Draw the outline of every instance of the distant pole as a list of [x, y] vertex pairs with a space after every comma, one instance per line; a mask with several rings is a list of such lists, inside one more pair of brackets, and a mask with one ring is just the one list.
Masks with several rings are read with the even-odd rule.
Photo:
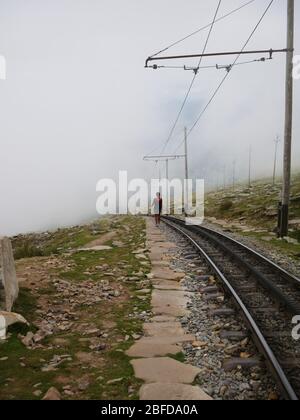
[[252, 166], [251, 168], [252, 162], [252, 147], [250, 144], [249, 151], [249, 168], [248, 183], [250, 189], [251, 187], [251, 172]]
[[185, 195], [186, 199], [185, 208], [186, 213], [187, 213], [189, 201], [188, 192], [188, 182], [189, 176], [188, 157], [188, 147], [187, 142], [188, 138], [187, 133], [187, 129], [185, 126], [184, 133], [184, 137], [185, 153], [184, 151], [185, 159]]
[[293, 95], [293, 67], [294, 45], [294, 0], [288, 0], [287, 9], [288, 18], [287, 19], [287, 48], [288, 50], [286, 60], [286, 92], [285, 115], [284, 153], [283, 170], [283, 182], [281, 211], [279, 235], [282, 237], [288, 236], [289, 206], [290, 201], [291, 177], [291, 162], [292, 140]]
[[223, 172], [224, 170], [223, 174], [223, 178], [224, 176], [223, 180], [224, 192], [226, 189], [226, 165], [224, 165]]
[[279, 136], [278, 135], [274, 141], [275, 145], [274, 166], [273, 173], [273, 185], [274, 187], [276, 183], [276, 179], [277, 163], [278, 147], [280, 140]]
[[233, 164], [233, 179], [232, 177], [233, 185], [232, 183], [233, 187], [233, 193], [235, 190], [235, 178], [236, 166], [236, 162], [234, 159]]
[[[166, 180], [169, 181], [169, 161], [170, 160], [166, 159]], [[169, 213], [169, 187], [167, 184], [167, 198], [166, 196], [167, 213]]]
[[161, 171], [160, 162], [158, 162], [158, 166], [159, 178], [159, 186], [160, 188], [161, 178]]

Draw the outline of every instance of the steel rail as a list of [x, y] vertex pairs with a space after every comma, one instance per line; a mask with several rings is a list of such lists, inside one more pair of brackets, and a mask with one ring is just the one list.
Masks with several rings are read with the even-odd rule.
[[167, 218], [163, 218], [164, 223], [181, 233], [185, 237], [186, 237], [201, 254], [230, 294], [239, 310], [241, 310], [244, 318], [252, 334], [253, 339], [260, 351], [264, 356], [268, 365], [281, 389], [285, 397], [290, 400], [295, 401], [299, 400], [294, 390], [280, 364], [274, 353], [270, 347], [257, 324], [251, 314], [238, 294], [221, 270], [198, 243], [186, 232], [175, 224], [177, 220], [172, 222]]
[[[258, 253], [245, 246], [239, 242], [232, 239], [228, 236], [202, 226], [189, 226], [190, 230], [192, 230], [207, 237], [208, 239], [213, 241], [228, 254], [242, 265], [259, 280], [260, 284], [271, 292], [275, 299], [282, 303], [293, 315], [299, 315], [300, 311], [300, 305], [291, 300], [273, 281], [268, 278], [251, 264], [238, 255], [235, 251], [231, 249], [219, 239], [213, 236], [213, 234], [217, 235], [220, 238], [228, 241], [235, 245], [237, 245], [243, 250], [249, 252], [261, 261], [268, 264], [273, 270], [275, 269], [277, 274], [282, 276], [292, 283], [296, 282], [297, 286], [300, 286], [300, 280], [290, 274]], [[184, 221], [176, 218], [169, 218], [176, 223], [184, 224]]]

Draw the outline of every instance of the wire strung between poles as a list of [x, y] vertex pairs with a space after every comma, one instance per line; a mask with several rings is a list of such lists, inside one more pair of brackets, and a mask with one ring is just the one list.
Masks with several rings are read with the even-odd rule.
[[[167, 47], [152, 55], [149, 57], [151, 58], [155, 57], [164, 52], [179, 44], [197, 34], [207, 29], [211, 26], [213, 22], [212, 22], [208, 24], [195, 31], [188, 35], [173, 43]], [[230, 16], [246, 7], [251, 4], [255, 2], [255, 0], [251, 0], [239, 7], [226, 14], [215, 20], [215, 24], [225, 19]]]
[[[193, 125], [189, 131], [187, 135], [189, 137], [191, 133], [195, 128], [198, 124], [201, 119], [212, 102], [229, 76], [230, 72], [227, 72], [217, 87], [213, 94], [204, 108], [201, 112], [196, 121]], [[258, 22], [252, 31], [250, 35], [236, 58], [232, 64], [233, 67], [238, 61], [242, 54], [244, 53], [245, 49], [256, 32], [261, 23], [274, 2], [274, 0], [271, 0]], [[182, 141], [176, 149], [176, 153], [184, 143], [184, 141]], [[272, 57], [275, 50], [271, 50], [268, 52], [272, 52], [271, 58]], [[280, 50], [280, 52], [284, 52], [283, 51], [287, 52], [287, 50]]]

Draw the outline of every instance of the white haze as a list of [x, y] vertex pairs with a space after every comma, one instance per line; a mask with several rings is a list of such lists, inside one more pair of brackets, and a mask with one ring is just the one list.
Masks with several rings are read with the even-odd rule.
[[[0, 0], [0, 53], [7, 59], [7, 81], [0, 80], [0, 235], [39, 230], [78, 223], [95, 216], [96, 184], [99, 178], [116, 178], [119, 170], [129, 170], [129, 177], [152, 177], [159, 172], [153, 164], [143, 162], [142, 157], [156, 148], [158, 153], [166, 139], [192, 76], [190, 72], [179, 70], [144, 70], [145, 57], [211, 21], [217, 4], [217, 0], [85, 0]], [[225, 164], [230, 177], [233, 159], [237, 161], [237, 178], [246, 178], [249, 144], [253, 149], [253, 171], [256, 178], [272, 174], [274, 147], [273, 141], [277, 134], [283, 139], [285, 54], [276, 54], [272, 62], [252, 64], [235, 68], [189, 140], [191, 174], [205, 177], [208, 183], [222, 179]], [[208, 47], [209, 51], [240, 50], [270, 0], [257, 0], [254, 4], [216, 25]], [[199, 74], [190, 98], [167, 151], [173, 152], [182, 139], [184, 125], [191, 125], [224, 75], [224, 71], [204, 70]], [[275, 0], [274, 4], [249, 45], [249, 49], [286, 48], [286, 0]], [[300, 81], [295, 81], [293, 169], [299, 166], [299, 103]], [[189, 53], [201, 51], [207, 34], [207, 30], [179, 45], [169, 52]], [[220, 15], [243, 4], [244, 0], [223, 0]], [[299, 5], [296, 0], [296, 55], [299, 51]], [[172, 175], [181, 175], [183, 162], [170, 163]], [[203, 65], [229, 63], [227, 59], [203, 60]], [[194, 65], [196, 60], [187, 62], [181, 64]]]

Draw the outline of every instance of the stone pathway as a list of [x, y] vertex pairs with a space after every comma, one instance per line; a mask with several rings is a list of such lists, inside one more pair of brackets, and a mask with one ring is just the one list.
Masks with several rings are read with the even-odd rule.
[[144, 324], [144, 337], [138, 341], [128, 350], [127, 354], [134, 359], [132, 363], [135, 372], [135, 376], [145, 382], [140, 391], [140, 400], [210, 400], [212, 399], [197, 386], [193, 386], [195, 379], [200, 372], [198, 368], [177, 361], [169, 356], [179, 354], [182, 350], [182, 343], [195, 341], [195, 336], [186, 334], [181, 325], [179, 318], [188, 314], [187, 304], [192, 294], [186, 291], [181, 285], [181, 280], [185, 277], [184, 273], [174, 271], [170, 269], [170, 258], [167, 252], [177, 247], [174, 243], [167, 242], [163, 233], [156, 227], [151, 219], [147, 219], [147, 246], [150, 251], [150, 257], [152, 268], [151, 274], [153, 287], [152, 298], [152, 307], [153, 317], [149, 323]]

